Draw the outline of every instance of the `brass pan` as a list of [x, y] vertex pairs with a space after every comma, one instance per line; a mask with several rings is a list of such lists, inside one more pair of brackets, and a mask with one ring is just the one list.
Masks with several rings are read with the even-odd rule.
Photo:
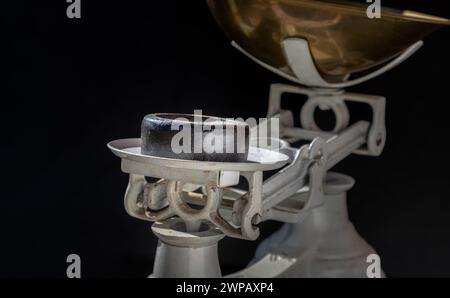
[[338, 81], [347, 75], [366, 70], [383, 63], [398, 55], [412, 45], [440, 27], [446, 25], [450, 25], [450, 20], [442, 18], [409, 11], [400, 11], [386, 8], [382, 8], [382, 19], [370, 19], [367, 15], [367, 6], [343, 1], [315, 0], [207, 0], [209, 7], [217, 21], [229, 37], [245, 50], [260, 60], [290, 75], [294, 74], [287, 64], [282, 42], [287, 38], [294, 37], [301, 37], [308, 41], [316, 65], [322, 76], [330, 81]]

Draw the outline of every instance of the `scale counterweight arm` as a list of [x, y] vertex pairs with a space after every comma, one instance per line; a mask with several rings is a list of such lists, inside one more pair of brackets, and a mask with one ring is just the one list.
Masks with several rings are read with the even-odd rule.
[[[346, 129], [340, 134], [332, 137], [326, 141], [320, 138], [315, 139], [309, 146], [304, 146], [299, 149], [289, 149], [297, 151], [294, 154], [295, 158], [291, 164], [273, 176], [264, 183], [263, 188], [263, 209], [266, 213], [272, 208], [297, 193], [303, 187], [307, 186], [308, 174], [310, 185], [312, 181], [311, 170], [318, 166], [322, 171], [324, 176], [316, 178], [324, 179], [326, 172], [366, 143], [370, 125], [367, 121], [360, 121]], [[322, 181], [318, 181], [319, 185]]]

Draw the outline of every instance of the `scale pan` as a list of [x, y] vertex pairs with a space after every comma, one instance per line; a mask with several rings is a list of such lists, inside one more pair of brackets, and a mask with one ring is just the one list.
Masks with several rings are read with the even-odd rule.
[[287, 62], [282, 43], [286, 38], [299, 37], [307, 40], [317, 67], [323, 77], [330, 82], [342, 81], [348, 75], [369, 69], [386, 62], [403, 52], [410, 46], [442, 26], [450, 24], [450, 20], [442, 18], [409, 11], [404, 11], [382, 8], [382, 18], [376, 19], [370, 19], [367, 15], [367, 5], [361, 5], [353, 2], [322, 0], [208, 0], [209, 7], [217, 21], [229, 37], [251, 55], [289, 75], [294, 75]]

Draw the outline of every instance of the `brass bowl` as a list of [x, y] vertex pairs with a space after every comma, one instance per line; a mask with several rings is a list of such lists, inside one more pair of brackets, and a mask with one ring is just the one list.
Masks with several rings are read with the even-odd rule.
[[364, 71], [388, 61], [401, 53], [413, 44], [440, 27], [446, 25], [450, 25], [450, 20], [410, 11], [399, 11], [386, 8], [382, 9], [382, 19], [369, 19], [367, 15], [367, 6], [342, 1], [338, 2], [326, 0], [207, 0], [209, 7], [217, 21], [229, 37], [245, 50], [258, 59], [290, 75], [294, 75], [287, 63], [282, 43], [286, 38], [295, 37], [301, 37], [308, 41], [315, 63], [322, 76], [329, 81], [340, 81], [343, 77], [357, 72]]

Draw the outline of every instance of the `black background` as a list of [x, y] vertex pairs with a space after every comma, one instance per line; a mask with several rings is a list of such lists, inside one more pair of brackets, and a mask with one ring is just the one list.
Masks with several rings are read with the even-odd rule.
[[[1, 8], [1, 79], [2, 179], [0, 210], [0, 277], [65, 277], [67, 255], [74, 253], [81, 255], [83, 277], [144, 277], [151, 272], [156, 241], [150, 230], [150, 225], [127, 216], [123, 207], [123, 197], [128, 177], [120, 171], [120, 161], [106, 149], [106, 142], [116, 139], [139, 136], [141, 119], [148, 113], [159, 112], [191, 113], [202, 108], [205, 114], [229, 117], [265, 117], [270, 84], [285, 81], [258, 66], [233, 49], [208, 12], [205, 1], [82, 1], [82, 20], [67, 19], [65, 0], [52, 1], [6, 1]], [[381, 255], [385, 272], [391, 277], [450, 276], [449, 156], [447, 146], [449, 120], [447, 109], [450, 61], [450, 27], [429, 36], [424, 48], [402, 66], [370, 82], [350, 89], [362, 93], [382, 95], [388, 97], [387, 120], [389, 138], [384, 155], [379, 158], [353, 156], [338, 166], [338, 170], [357, 177], [357, 184], [350, 194], [349, 203], [350, 215], [358, 230]], [[228, 239], [221, 242], [219, 253], [225, 274], [241, 268], [251, 259], [257, 243]], [[385, 5], [405, 9], [413, 9], [450, 18], [450, 8], [444, 0], [410, 1], [385, 1]], [[262, 228], [265, 237], [281, 225], [267, 222]]]

